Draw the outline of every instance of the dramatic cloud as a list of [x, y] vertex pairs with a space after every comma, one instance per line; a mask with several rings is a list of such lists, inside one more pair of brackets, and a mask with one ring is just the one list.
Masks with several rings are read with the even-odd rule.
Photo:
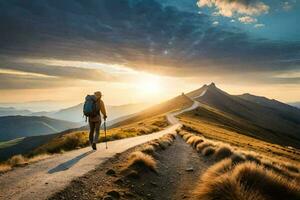
[[290, 2], [286, 1], [282, 3], [282, 9], [286, 11], [290, 11], [293, 7], [293, 6]]
[[[137, 70], [178, 77], [192, 77], [201, 75], [229, 77], [233, 75], [237, 76], [249, 74], [249, 78], [255, 82], [257, 75], [252, 74], [260, 74], [267, 79], [268, 74], [278, 74], [299, 68], [300, 42], [275, 41], [251, 37], [243, 31], [237, 28], [222, 25], [217, 26], [207, 15], [179, 10], [175, 7], [163, 6], [158, 1], [150, 0], [138, 0], [134, 1], [118, 0], [92, 0], [88, 1], [82, 0], [57, 1], [47, 0], [34, 0], [27, 2], [20, 0], [13, 1], [0, 1], [0, 55], [6, 56], [9, 60], [0, 59], [0, 69], [6, 69], [24, 72], [36, 73], [54, 77], [59, 79], [74, 80], [113, 81], [120, 79], [98, 69], [88, 69], [74, 66], [52, 65], [38, 63], [18, 62], [22, 58], [67, 60], [116, 64]], [[220, 13], [237, 13], [250, 16], [268, 12], [268, 6], [258, 1], [231, 1], [199, 1], [200, 6], [216, 6]], [[283, 65], [282, 60], [286, 61]]]
[[217, 9], [218, 13], [222, 15], [227, 17], [231, 17], [235, 14], [256, 15], [265, 14], [263, 13], [268, 13], [269, 9], [269, 6], [262, 2], [258, 0], [199, 0], [197, 4], [198, 4], [199, 7], [206, 7], [204, 6], [210, 7], [214, 7]]
[[3, 63], [4, 62], [0, 63], [0, 69], [9, 70], [20, 72], [25, 72], [43, 75], [51, 77], [55, 77], [69, 79], [89, 80], [92, 81], [117, 81], [116, 77], [110, 76], [109, 74], [105, 73], [99, 69], [89, 69], [85, 68], [75, 67], [67, 66], [69, 67], [63, 66], [47, 65], [40, 63], [41, 64], [36, 64], [30, 63], [32, 64], [13, 62], [7, 62]]
[[0, 73], [0, 90], [19, 89], [39, 89], [67, 87], [72, 87], [77, 86], [80, 84], [77, 82], [60, 78], [48, 77], [42, 77], [31, 75], [24, 75], [5, 73]]
[[247, 16], [243, 16], [243, 17], [238, 18], [240, 22], [247, 24], [249, 24], [257, 22], [257, 19]]

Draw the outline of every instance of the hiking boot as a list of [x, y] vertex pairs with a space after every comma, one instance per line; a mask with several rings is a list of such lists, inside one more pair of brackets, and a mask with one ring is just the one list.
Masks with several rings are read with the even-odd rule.
[[92, 146], [93, 150], [97, 150], [96, 143], [93, 143]]

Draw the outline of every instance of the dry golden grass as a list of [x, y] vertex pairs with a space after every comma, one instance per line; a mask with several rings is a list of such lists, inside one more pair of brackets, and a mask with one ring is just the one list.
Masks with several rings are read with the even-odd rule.
[[[212, 155], [216, 163], [207, 169], [199, 181], [198, 185], [195, 189], [195, 199], [208, 200], [263, 200], [300, 199], [300, 179], [299, 166], [294, 154], [298, 153], [286, 151], [290, 153], [288, 158], [283, 158], [286, 154], [284, 147], [279, 148], [275, 145], [271, 145], [262, 141], [258, 141], [259, 145], [251, 143], [258, 140], [246, 136], [233, 133], [219, 127], [215, 127], [214, 131], [221, 131], [216, 133], [202, 129], [198, 132], [196, 127], [188, 128], [185, 125], [185, 129], [178, 134], [191, 146], [194, 145], [199, 133], [204, 141], [197, 144], [196, 148], [198, 152], [205, 156]], [[259, 150], [259, 147], [265, 148], [266, 150]], [[279, 154], [282, 149], [285, 153]], [[201, 128], [207, 125], [201, 124]], [[284, 162], [287, 160], [293, 163]], [[242, 142], [239, 144], [240, 138]], [[190, 133], [185, 130], [190, 130]]]
[[236, 131], [212, 122], [197, 118], [189, 114], [184, 114], [179, 117], [180, 121], [184, 124], [186, 128], [182, 132], [186, 132], [187, 129], [192, 130], [189, 132], [201, 136], [211, 140], [223, 142], [232, 146], [237, 147], [241, 150], [248, 151], [253, 151], [261, 155], [264, 155], [268, 157], [276, 158], [282, 161], [282, 163], [287, 162], [291, 163], [295, 165], [299, 165], [300, 161], [300, 151], [296, 149], [293, 149], [275, 144], [263, 141], [240, 133]]
[[139, 151], [137, 151], [132, 153], [131, 153], [124, 169], [124, 170], [133, 169], [139, 171], [137, 172], [150, 171], [156, 172], [157, 164], [155, 160], [152, 156], [145, 154]]
[[212, 146], [208, 146], [204, 148], [203, 149], [201, 152], [202, 155], [206, 156], [210, 156], [214, 154], [215, 152], [215, 148], [212, 147]]
[[21, 155], [17, 155], [13, 156], [13, 157], [9, 159], [7, 163], [12, 167], [23, 165], [27, 163], [28, 163], [26, 159], [27, 158], [25, 158]]
[[143, 146], [141, 150], [141, 152], [151, 155], [154, 154], [154, 153], [156, 149], [156, 147], [150, 144], [147, 144]]
[[231, 175], [236, 178], [239, 182], [245, 186], [258, 191], [262, 194], [268, 197], [272, 197], [274, 199], [300, 199], [300, 192], [299, 183], [292, 179], [288, 179], [280, 175], [257, 164], [248, 162], [242, 164], [235, 167]]
[[[30, 157], [42, 154], [47, 154], [60, 153], [65, 151], [69, 151], [75, 149], [85, 147], [89, 145], [89, 141], [88, 137], [89, 133], [88, 131], [81, 131], [77, 132], [74, 132], [56, 137], [47, 143], [39, 147], [30, 153], [29, 156]], [[149, 134], [161, 130], [168, 125], [165, 116], [160, 116], [158, 117], [149, 119], [141, 122], [135, 123], [120, 127], [111, 129], [107, 131], [107, 136], [106, 138], [108, 141], [113, 140], [126, 138], [140, 135]], [[99, 142], [103, 142], [105, 140], [104, 136], [103, 131], [100, 131], [100, 135]]]
[[203, 142], [197, 144], [196, 148], [198, 152], [202, 154], [203, 156], [207, 156], [214, 155], [214, 161], [219, 161], [227, 158], [231, 158], [233, 163], [238, 163], [242, 162], [247, 161], [255, 162], [256, 164], [260, 164], [267, 169], [277, 173], [287, 178], [291, 178], [296, 180], [300, 180], [299, 166], [289, 163], [284, 163], [277, 159], [270, 158], [264, 155], [260, 155], [254, 152], [250, 151], [241, 150], [237, 147], [232, 148], [231, 146], [222, 142], [217, 142], [197, 136], [193, 134], [184, 131], [180, 134], [184, 139], [186, 136], [190, 137], [185, 141], [193, 147], [198, 138], [203, 138]]
[[3, 173], [10, 171], [12, 169], [11, 165], [7, 164], [0, 164], [0, 174]]
[[244, 155], [239, 152], [233, 152], [230, 158], [231, 158], [231, 160], [235, 163], [243, 162], [247, 160], [246, 159]]
[[200, 154], [204, 148], [213, 146], [213, 144], [211, 142], [205, 141], [201, 143], [196, 146], [196, 149]]
[[230, 146], [226, 145], [221, 145], [223, 146], [218, 147], [216, 150], [215, 156], [216, 160], [223, 160], [221, 159], [227, 158], [231, 156], [233, 152]]
[[184, 134], [183, 137], [183, 138], [186, 142], [190, 137], [195, 136], [192, 134], [186, 133], [188, 134]]
[[299, 183], [294, 180], [285, 178], [259, 165], [252, 162], [247, 162], [236, 165], [234, 165], [231, 159], [224, 159], [208, 169], [202, 177], [195, 190], [196, 199], [207, 200], [224, 199], [228, 200], [253, 199], [277, 199], [299, 199], [300, 195]]
[[142, 121], [155, 117], [164, 115], [170, 112], [183, 109], [189, 107], [194, 103], [191, 99], [184, 95], [180, 95], [172, 99], [157, 105], [151, 107], [145, 110], [140, 112], [136, 115], [135, 116], [118, 123], [113, 126], [117, 127]]
[[173, 134], [167, 134], [157, 139], [155, 139], [145, 144], [140, 146], [138, 149], [139, 151], [134, 152], [129, 155], [128, 160], [125, 164], [122, 170], [123, 173], [128, 174], [125, 176], [133, 178], [138, 178], [140, 173], [149, 171], [156, 172], [157, 172], [157, 163], [153, 156], [151, 155], [156, 155], [155, 152], [161, 149], [165, 149], [173, 143], [177, 135]]
[[173, 134], [169, 134], [165, 135], [160, 138], [159, 137], [158, 143], [160, 147], [160, 148], [164, 150], [165, 149], [173, 143], [174, 139], [175, 138], [171, 135]]

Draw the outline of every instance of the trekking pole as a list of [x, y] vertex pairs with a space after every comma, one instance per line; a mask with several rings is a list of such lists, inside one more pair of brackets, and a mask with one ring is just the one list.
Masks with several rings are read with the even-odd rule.
[[107, 143], [106, 132], [106, 118], [104, 121], [104, 127], [105, 137], [106, 149], [108, 149]]

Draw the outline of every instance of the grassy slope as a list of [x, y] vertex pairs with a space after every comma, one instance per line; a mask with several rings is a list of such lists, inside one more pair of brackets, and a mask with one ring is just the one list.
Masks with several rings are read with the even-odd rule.
[[209, 121], [216, 117], [220, 122], [220, 113], [224, 114], [221, 118], [222, 124], [226, 125], [228, 122], [228, 118], [230, 118], [228, 126], [232, 126], [236, 128], [240, 128], [242, 132], [263, 140], [283, 145], [289, 145], [300, 148], [300, 126], [298, 116], [300, 116], [300, 112], [294, 112], [294, 115], [289, 112], [284, 112], [279, 109], [273, 108], [253, 102], [245, 100], [236, 96], [230, 95], [217, 88], [214, 86], [209, 86], [205, 94], [196, 100], [214, 109], [214, 113], [203, 111], [198, 113], [204, 117], [201, 118], [209, 117]]
[[[68, 134], [58, 136], [54, 138], [48, 142], [32, 151], [29, 155], [29, 157], [35, 156], [40, 154], [55, 153], [60, 153], [64, 151], [72, 150], [77, 148], [81, 148], [89, 145], [88, 137], [90, 131], [86, 130], [84, 131], [78, 131], [72, 132]], [[143, 121], [110, 129], [107, 132], [107, 140], [113, 140], [131, 137], [147, 134], [153, 133], [154, 132], [159, 131], [169, 125], [164, 116], [158, 116]], [[99, 142], [105, 141], [103, 130], [101, 130], [100, 135]]]
[[184, 95], [180, 95], [172, 99], [157, 105], [151, 107], [145, 110], [138, 113], [132, 117], [116, 124], [112, 127], [116, 127], [124, 125], [129, 124], [140, 121], [156, 116], [165, 114], [172, 111], [185, 108], [191, 106], [193, 103], [189, 98]]
[[243, 148], [245, 150], [250, 150], [270, 156], [275, 156], [282, 160], [286, 160], [295, 162], [300, 162], [300, 151], [295, 149], [291, 149], [271, 142], [264, 141], [260, 139], [255, 137], [252, 133], [262, 131], [260, 128], [250, 124], [248, 124], [242, 120], [233, 118], [215, 110], [207, 106], [203, 106], [196, 110], [180, 115], [180, 119], [183, 123], [185, 125], [192, 128], [192, 129], [210, 139], [216, 140], [228, 143], [235, 146]]

